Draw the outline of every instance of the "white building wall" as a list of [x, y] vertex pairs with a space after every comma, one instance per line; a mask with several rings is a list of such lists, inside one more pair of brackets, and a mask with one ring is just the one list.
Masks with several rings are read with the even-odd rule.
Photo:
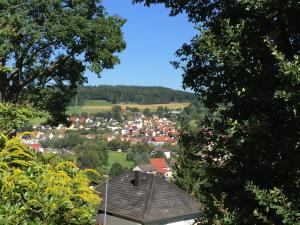
[[171, 155], [171, 152], [164, 152], [165, 157], [168, 159], [170, 159]]
[[[140, 225], [142, 224], [138, 223], [130, 221], [120, 218], [108, 215], [107, 214], [106, 221], [106, 225]], [[100, 214], [99, 216], [99, 213], [96, 219], [96, 225], [102, 225], [104, 221], [104, 214]]]
[[186, 221], [182, 221], [170, 223], [164, 224], [167, 225], [190, 225], [194, 224], [195, 220], [184, 220]]
[[[142, 225], [142, 224], [124, 219], [118, 217], [107, 215], [106, 220], [106, 225]], [[153, 223], [149, 223], [152, 225], [193, 225], [195, 221], [196, 220], [193, 219], [189, 220], [185, 220], [174, 222], [169, 222], [171, 223], [165, 222], [166, 223], [161, 222]], [[98, 214], [96, 220], [96, 225], [103, 225], [104, 219], [104, 214]]]

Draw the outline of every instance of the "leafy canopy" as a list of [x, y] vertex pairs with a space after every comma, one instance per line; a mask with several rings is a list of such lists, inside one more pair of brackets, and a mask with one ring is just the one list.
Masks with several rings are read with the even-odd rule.
[[29, 107], [29, 106], [16, 105], [7, 103], [0, 103], [0, 132], [5, 134], [9, 134], [19, 128], [21, 128], [25, 126], [30, 124], [31, 120], [32, 119], [40, 117], [44, 117], [47, 115], [43, 112], [41, 112]]
[[149, 163], [149, 162], [151, 155], [151, 151], [153, 151], [154, 147], [146, 143], [139, 142], [132, 146], [132, 147], [128, 152], [127, 156], [127, 160], [133, 161], [135, 164], [136, 165], [142, 164], [145, 163]]
[[[299, 54], [300, 50], [300, 22], [299, 18], [300, 8], [299, 1], [289, 0], [217, 0], [211, 1], [203, 0], [181, 1], [155, 0], [134, 0], [149, 5], [153, 3], [161, 3], [170, 8], [172, 16], [184, 12], [199, 29], [199, 35], [195, 36], [190, 43], [184, 45], [177, 52], [180, 62], [174, 62], [174, 67], [183, 69], [184, 86], [190, 88], [205, 101], [205, 106], [219, 114], [221, 119], [215, 120], [211, 117], [200, 121], [200, 129], [199, 133], [183, 131], [182, 142], [185, 147], [179, 155], [177, 171], [179, 184], [196, 194], [204, 206], [204, 215], [201, 221], [204, 224], [287, 224], [299, 220], [299, 216], [295, 219], [294, 214], [285, 211], [278, 213], [271, 202], [269, 195], [260, 195], [258, 190], [266, 190], [270, 193], [274, 190], [280, 190], [287, 200], [282, 201], [281, 195], [274, 195], [274, 201], [285, 208], [286, 202], [290, 202], [294, 212], [300, 210], [299, 169], [300, 154], [299, 149], [300, 131], [299, 133], [300, 89]], [[264, 199], [260, 202], [246, 189], [249, 180], [255, 185], [254, 191]], [[266, 210], [259, 210], [265, 217], [258, 217], [253, 212], [260, 207], [266, 207]]]
[[107, 167], [108, 161], [107, 144], [104, 142], [97, 140], [87, 140], [81, 144], [75, 145], [74, 149], [76, 153], [77, 163], [81, 168], [94, 168], [99, 172], [103, 172], [103, 171], [106, 165]]
[[26, 100], [34, 103], [38, 106], [51, 112], [53, 117], [61, 119], [61, 114], [75, 93], [78, 86], [87, 81], [83, 73], [87, 69], [96, 73], [99, 77], [102, 69], [111, 68], [120, 61], [116, 54], [125, 49], [121, 28], [125, 21], [117, 16], [108, 16], [100, 0], [83, 0], [79, 1], [57, 0], [27, 1], [19, 0], [1, 0], [0, 6], [0, 100], [8, 102], [18, 102]]

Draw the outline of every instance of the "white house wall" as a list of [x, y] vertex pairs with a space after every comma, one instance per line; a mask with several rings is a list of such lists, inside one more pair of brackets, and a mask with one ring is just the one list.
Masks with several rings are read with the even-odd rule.
[[[138, 223], [130, 221], [120, 218], [108, 215], [107, 216], [106, 221], [106, 225], [140, 225], [142, 224]], [[97, 216], [96, 224], [98, 225], [102, 225], [104, 221], [104, 214], [101, 214]]]
[[171, 153], [169, 152], [164, 152], [165, 157], [168, 159], [170, 159], [171, 155]]
[[[142, 225], [142, 224], [127, 220], [117, 217], [109, 215], [107, 215], [106, 221], [106, 225]], [[168, 223], [169, 222], [163, 223], [164, 222], [151, 223], [151, 225], [193, 225], [195, 221], [196, 220], [192, 219], [190, 220], [186, 220], [174, 222]], [[99, 214], [98, 213], [96, 225], [102, 225], [104, 220], [104, 214]]]
[[194, 224], [195, 220], [185, 220], [187, 221], [182, 221], [170, 223], [164, 224], [167, 225], [190, 225]]
[[184, 219], [175, 221], [177, 220], [173, 221], [175, 220], [171, 221], [161, 221], [146, 223], [146, 225], [193, 225], [195, 223], [195, 219]]

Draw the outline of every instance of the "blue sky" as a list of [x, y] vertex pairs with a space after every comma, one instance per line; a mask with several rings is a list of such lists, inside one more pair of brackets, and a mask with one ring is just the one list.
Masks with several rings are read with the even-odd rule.
[[152, 86], [160, 86], [169, 87], [175, 89], [182, 89], [182, 79], [181, 72], [173, 68], [169, 62], [176, 59], [174, 53], [184, 42], [189, 42], [196, 33], [196, 31], [191, 23], [189, 23], [185, 15], [180, 15], [176, 17], [169, 17], [168, 13], [168, 9], [161, 5], [156, 5], [149, 8], [145, 7], [141, 4], [132, 5], [130, 0], [103, 0], [103, 3], [109, 14], [116, 14], [128, 20], [123, 28], [124, 36], [127, 46], [126, 50], [120, 54], [121, 63], [113, 69], [104, 71], [100, 80], [93, 74], [87, 72], [90, 85], [110, 84], [114, 85], [118, 84]]

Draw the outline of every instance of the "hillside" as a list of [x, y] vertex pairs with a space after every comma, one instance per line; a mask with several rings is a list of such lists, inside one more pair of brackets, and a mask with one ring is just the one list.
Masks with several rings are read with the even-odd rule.
[[104, 100], [111, 103], [116, 104], [123, 102], [133, 103], [140, 104], [167, 104], [173, 102], [192, 102], [195, 98], [194, 94], [188, 92], [170, 89], [171, 88], [157, 87], [133, 86], [127, 86], [119, 85], [115, 86], [107, 85], [102, 85], [100, 86], [83, 86], [78, 89], [78, 93], [76, 97], [72, 100], [71, 105], [84, 105], [86, 101], [93, 100]]

